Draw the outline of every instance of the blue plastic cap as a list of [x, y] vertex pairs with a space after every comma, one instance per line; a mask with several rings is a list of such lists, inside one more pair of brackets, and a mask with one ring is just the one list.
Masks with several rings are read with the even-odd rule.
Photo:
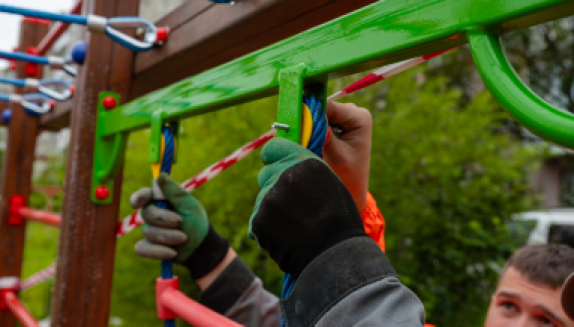
[[87, 49], [87, 44], [85, 41], [81, 40], [75, 43], [72, 48], [71, 55], [73, 61], [75, 62], [79, 65], [83, 65], [84, 62]]
[[2, 121], [6, 124], [10, 122], [12, 113], [11, 110], [12, 109], [4, 109], [2, 113]]

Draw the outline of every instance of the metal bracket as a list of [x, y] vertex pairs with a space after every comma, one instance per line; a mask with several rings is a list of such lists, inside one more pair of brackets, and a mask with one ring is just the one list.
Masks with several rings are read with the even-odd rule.
[[305, 64], [299, 64], [281, 70], [279, 74], [279, 95], [277, 121], [280, 124], [287, 125], [288, 129], [278, 129], [277, 136], [285, 138], [300, 144], [301, 132], [301, 118], [302, 106], [303, 84], [303, 80], [307, 68]]
[[[124, 161], [128, 133], [119, 133], [106, 137], [103, 136], [103, 128], [106, 121], [106, 116], [110, 111], [103, 106], [103, 101], [104, 97], [109, 96], [114, 97], [119, 104], [120, 98], [118, 94], [111, 92], [102, 92], [99, 94], [97, 118], [97, 125], [95, 139], [93, 172], [92, 173], [91, 198], [92, 202], [99, 204], [107, 204], [112, 203], [114, 186], [114, 179], [121, 168]], [[103, 199], [96, 197], [96, 188], [104, 187], [109, 191], [108, 196]]]

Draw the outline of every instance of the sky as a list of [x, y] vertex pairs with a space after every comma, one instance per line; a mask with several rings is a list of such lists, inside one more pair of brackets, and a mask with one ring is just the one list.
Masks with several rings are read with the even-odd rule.
[[[0, 13], [0, 51], [11, 51], [18, 44], [19, 27], [22, 16]], [[69, 12], [76, 0], [0, 0], [0, 4], [25, 8], [40, 10], [50, 12]], [[7, 61], [0, 60], [0, 69], [7, 67]]]

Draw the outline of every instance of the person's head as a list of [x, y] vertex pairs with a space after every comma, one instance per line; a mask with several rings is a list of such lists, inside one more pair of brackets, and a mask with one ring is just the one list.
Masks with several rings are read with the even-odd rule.
[[562, 307], [560, 298], [562, 286], [567, 277], [574, 271], [574, 249], [562, 244], [542, 244], [540, 245], [530, 245], [516, 251], [506, 265], [501, 275], [496, 291], [492, 297], [485, 323], [485, 327], [524, 327], [529, 326], [574, 327], [574, 321], [567, 316]]

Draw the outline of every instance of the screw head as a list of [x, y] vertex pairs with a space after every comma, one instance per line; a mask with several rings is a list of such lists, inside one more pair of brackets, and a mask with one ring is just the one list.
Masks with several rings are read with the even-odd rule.
[[2, 121], [6, 124], [10, 122], [12, 113], [11, 110], [12, 109], [4, 109], [2, 113]]
[[107, 187], [103, 186], [99, 186], [95, 189], [94, 193], [97, 199], [101, 200], [102, 201], [108, 198], [110, 194], [109, 190]]
[[156, 33], [156, 43], [162, 44], [166, 42], [168, 37], [168, 29], [165, 27], [158, 27]]
[[109, 110], [113, 109], [116, 107], [117, 103], [115, 98], [111, 96], [107, 96], [103, 99], [102, 103], [105, 108]]
[[38, 51], [36, 47], [29, 47], [26, 52], [29, 54], [34, 55], [38, 55]]

